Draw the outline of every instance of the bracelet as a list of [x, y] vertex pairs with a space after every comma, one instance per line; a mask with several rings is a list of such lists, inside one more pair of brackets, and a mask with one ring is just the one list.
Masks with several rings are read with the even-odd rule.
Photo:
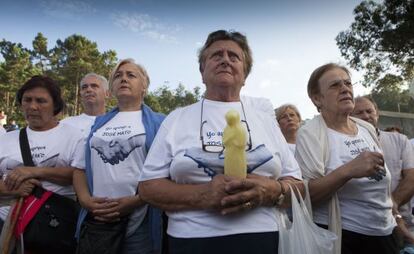
[[285, 199], [285, 191], [284, 191], [282, 183], [278, 180], [275, 181], [281, 186], [281, 192], [277, 198], [273, 201], [273, 205], [278, 207], [282, 205]]
[[284, 185], [283, 185], [281, 180], [277, 180], [277, 183], [278, 181], [281, 186], [281, 193], [285, 195], [286, 193], [286, 189], [285, 191]]
[[401, 214], [399, 213], [395, 213], [397, 214], [394, 214], [395, 219], [402, 219], [403, 218]]

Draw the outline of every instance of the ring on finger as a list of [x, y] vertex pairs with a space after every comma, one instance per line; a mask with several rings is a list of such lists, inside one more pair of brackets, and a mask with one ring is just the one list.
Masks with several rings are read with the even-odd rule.
[[244, 208], [249, 209], [251, 209], [253, 205], [252, 204], [249, 200], [248, 202], [244, 203], [243, 207], [244, 205]]

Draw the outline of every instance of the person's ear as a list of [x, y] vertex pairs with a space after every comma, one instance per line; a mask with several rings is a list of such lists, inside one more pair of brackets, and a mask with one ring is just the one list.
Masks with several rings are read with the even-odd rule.
[[321, 100], [321, 95], [319, 94], [314, 94], [316, 95], [313, 95], [312, 94], [311, 99], [313, 103], [318, 109], [319, 112], [319, 108], [320, 109], [322, 105]]

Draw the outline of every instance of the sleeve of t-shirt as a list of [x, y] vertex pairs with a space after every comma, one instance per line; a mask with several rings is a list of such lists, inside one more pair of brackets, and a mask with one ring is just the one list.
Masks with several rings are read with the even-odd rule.
[[73, 145], [74, 149], [72, 152], [71, 160], [70, 165], [73, 167], [84, 170], [85, 168], [85, 137], [81, 134], [83, 133], [79, 132], [75, 139], [75, 144]]
[[414, 148], [408, 139], [405, 135], [401, 135], [402, 143], [402, 159], [401, 157], [402, 163], [402, 168], [403, 170], [408, 169], [414, 169]]
[[141, 176], [139, 181], [144, 181], [153, 179], [166, 178], [170, 178], [170, 165], [173, 159], [171, 145], [170, 137], [168, 134], [172, 132], [168, 127], [168, 117], [162, 124], [159, 129], [153, 142], [146, 158]]

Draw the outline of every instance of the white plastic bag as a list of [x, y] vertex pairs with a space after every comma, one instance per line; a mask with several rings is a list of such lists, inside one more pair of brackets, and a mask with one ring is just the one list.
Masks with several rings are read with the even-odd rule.
[[[278, 211], [279, 223], [279, 241], [278, 254], [332, 254], [333, 252], [334, 242], [337, 238], [334, 233], [318, 226], [314, 223], [303, 199], [299, 193], [298, 198], [294, 195], [292, 187], [290, 187], [292, 202], [292, 210], [293, 222], [290, 222], [285, 211]], [[306, 192], [305, 199], [308, 199], [308, 207], [310, 204], [310, 196], [306, 187]], [[310, 206], [309, 209], [311, 211]]]

